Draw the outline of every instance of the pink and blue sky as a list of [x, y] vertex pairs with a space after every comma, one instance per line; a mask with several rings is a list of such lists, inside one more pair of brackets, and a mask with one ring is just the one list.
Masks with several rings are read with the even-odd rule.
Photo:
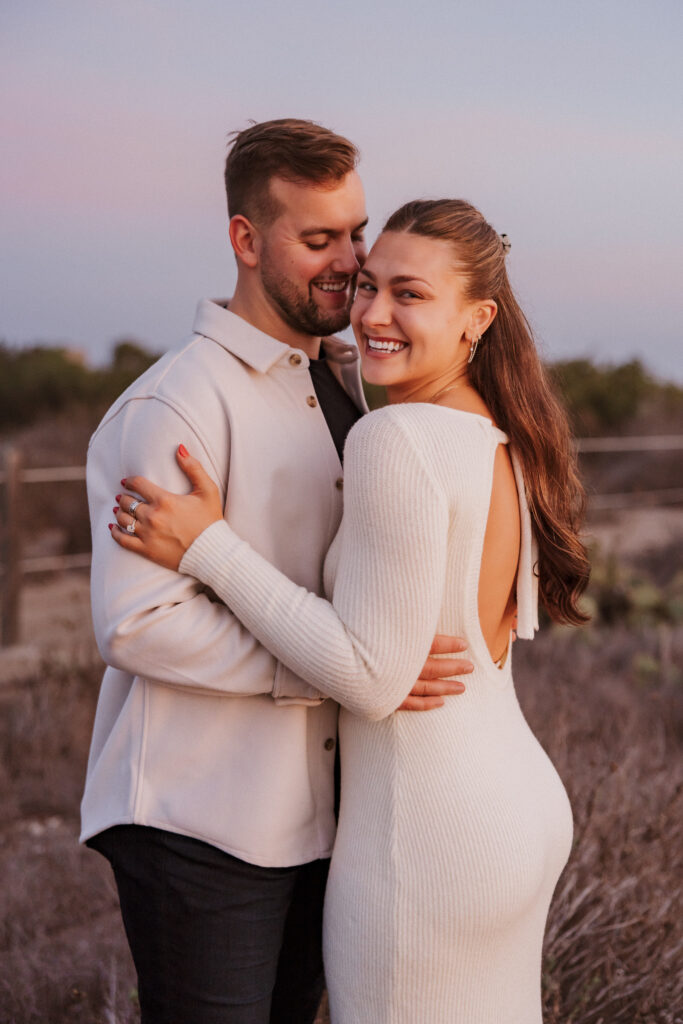
[[129, 336], [158, 351], [174, 346], [190, 331], [197, 298], [230, 294], [235, 269], [228, 245], [222, 175], [227, 133], [251, 119], [291, 116], [313, 118], [349, 136], [360, 146], [373, 238], [383, 220], [399, 203], [416, 196], [461, 196], [473, 201], [512, 242], [509, 270], [547, 358], [640, 359], [661, 377], [682, 381], [683, 171], [683, 6], [679, 0], [519, 0], [515, 3], [382, 0], [328, 4], [303, 0], [274, 3], [216, 0], [63, 0], [5, 0], [0, 11], [0, 74], [3, 86], [1, 183], [2, 253], [0, 337], [13, 344], [56, 343], [82, 349], [93, 362], [106, 360], [112, 341]]

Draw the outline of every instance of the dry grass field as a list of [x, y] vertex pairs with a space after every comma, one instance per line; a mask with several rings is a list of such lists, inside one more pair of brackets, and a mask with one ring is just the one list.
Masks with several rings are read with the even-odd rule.
[[[617, 624], [570, 631], [545, 628], [533, 644], [519, 642], [514, 650], [516, 684], [527, 718], [557, 767], [569, 791], [575, 815], [575, 847], [553, 900], [545, 945], [543, 992], [546, 1024], [683, 1024], [683, 911], [680, 894], [683, 861], [683, 605], [675, 574], [683, 547], [683, 514], [680, 509], [646, 511], [642, 508], [593, 525], [602, 552], [614, 554], [617, 572], [603, 562], [601, 588], [594, 592]], [[78, 808], [101, 668], [90, 633], [86, 576], [33, 578], [22, 594], [22, 648], [0, 658], [0, 1024], [133, 1024], [138, 1018], [134, 974], [125, 942], [109, 868], [98, 855], [77, 846]], [[84, 551], [89, 544], [87, 510], [81, 484], [27, 492], [24, 541], [26, 555]], [[92, 423], [89, 415], [67, 414], [13, 433], [31, 466], [82, 464]], [[628, 479], [609, 479], [610, 488], [642, 487], [679, 485], [665, 466], [650, 480], [655, 460], [631, 461]], [[607, 467], [595, 464], [590, 471], [601, 477]], [[318, 1024], [328, 1024], [323, 1007]], [[630, 575], [620, 574], [624, 558]]]
[[[546, 630], [533, 645], [520, 642], [515, 650], [517, 687], [527, 716], [566, 783], [574, 806], [576, 829], [574, 851], [555, 895], [547, 934], [543, 983], [546, 1024], [677, 1024], [683, 1020], [683, 921], [679, 892], [683, 855], [681, 746], [683, 711], [680, 678], [641, 671], [659, 657], [660, 639], [656, 631], [616, 629], [581, 632]], [[77, 846], [78, 806], [101, 667], [80, 650], [78, 669], [61, 660], [46, 661], [30, 680], [1, 685], [0, 854], [2, 921], [0, 936], [0, 1020], [9, 1024], [126, 1024], [137, 1020], [134, 976], [116, 908], [116, 898], [108, 867], [96, 854]], [[683, 664], [683, 633], [673, 634], [674, 663]]]

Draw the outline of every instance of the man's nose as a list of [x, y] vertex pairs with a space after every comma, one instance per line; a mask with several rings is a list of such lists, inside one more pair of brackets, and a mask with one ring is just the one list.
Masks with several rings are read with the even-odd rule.
[[337, 272], [347, 274], [351, 276], [357, 273], [361, 265], [353, 243], [352, 239], [349, 237], [339, 242], [339, 249], [335, 255], [335, 259], [332, 265], [332, 269]]

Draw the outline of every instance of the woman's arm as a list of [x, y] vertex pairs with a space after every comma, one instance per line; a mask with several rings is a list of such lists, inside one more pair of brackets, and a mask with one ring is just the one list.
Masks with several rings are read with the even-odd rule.
[[399, 707], [420, 673], [435, 632], [444, 588], [448, 516], [445, 498], [439, 493], [398, 417], [383, 409], [356, 426], [349, 437], [345, 455], [345, 508], [332, 604], [294, 584], [235, 535], [223, 520], [207, 528], [188, 550], [179, 568], [208, 584], [260, 642], [298, 674], [357, 714], [380, 719]]
[[[345, 509], [332, 605], [295, 584], [238, 538], [222, 519], [219, 503], [213, 508], [207, 492], [211, 486], [196, 463], [179, 453], [179, 463], [194, 462], [192, 495], [172, 496], [143, 479], [132, 484], [151, 504], [137, 508], [139, 533], [132, 537], [116, 527], [113, 536], [124, 546], [188, 573], [208, 584], [257, 638], [295, 672], [357, 713], [378, 719], [398, 708], [413, 685], [431, 644], [443, 595], [448, 517], [445, 499], [434, 484], [396, 414], [387, 409], [369, 416], [350, 433], [346, 451]], [[131, 517], [118, 513], [119, 524], [126, 525]]]

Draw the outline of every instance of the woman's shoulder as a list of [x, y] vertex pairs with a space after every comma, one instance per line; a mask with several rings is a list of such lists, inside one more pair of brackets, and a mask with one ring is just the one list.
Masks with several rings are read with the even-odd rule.
[[419, 430], [416, 430], [417, 421], [413, 413], [415, 406], [407, 403], [389, 405], [373, 410], [363, 416], [354, 425], [348, 435], [345, 451], [355, 453], [371, 449], [380, 448], [386, 451], [394, 448], [413, 449], [419, 437]]
[[401, 424], [401, 416], [395, 416], [396, 406], [386, 406], [366, 413], [356, 422], [347, 435], [344, 451], [344, 462], [372, 457], [382, 451], [386, 453], [406, 442]]
[[390, 433], [396, 430], [396, 419], [394, 412], [397, 407], [388, 405], [366, 413], [358, 419], [349, 432], [347, 439], [347, 444], [362, 443], [372, 438], [383, 434]]
[[490, 418], [480, 414], [433, 404], [415, 402], [389, 405], [366, 414], [353, 426], [348, 439], [350, 444], [365, 446], [375, 444], [400, 443], [409, 440], [418, 451], [456, 445], [459, 449], [464, 445], [468, 451], [483, 445], [496, 444], [507, 441], [507, 436], [495, 426]]
[[367, 498], [370, 492], [383, 492], [385, 496], [405, 487], [409, 481], [424, 483], [430, 475], [429, 462], [418, 432], [414, 430], [411, 416], [406, 414], [406, 407], [402, 405], [391, 405], [369, 412], [356, 423], [348, 434], [344, 451], [344, 464], [345, 474], [355, 492], [354, 482]]
[[484, 487], [489, 460], [488, 455], [505, 436], [486, 417], [425, 403], [403, 403], [384, 407], [366, 414], [349, 432], [344, 452], [345, 475], [354, 494], [357, 489], [363, 490], [366, 501], [370, 492], [382, 491], [385, 496], [416, 487], [426, 488], [430, 493], [447, 496], [481, 482]]

